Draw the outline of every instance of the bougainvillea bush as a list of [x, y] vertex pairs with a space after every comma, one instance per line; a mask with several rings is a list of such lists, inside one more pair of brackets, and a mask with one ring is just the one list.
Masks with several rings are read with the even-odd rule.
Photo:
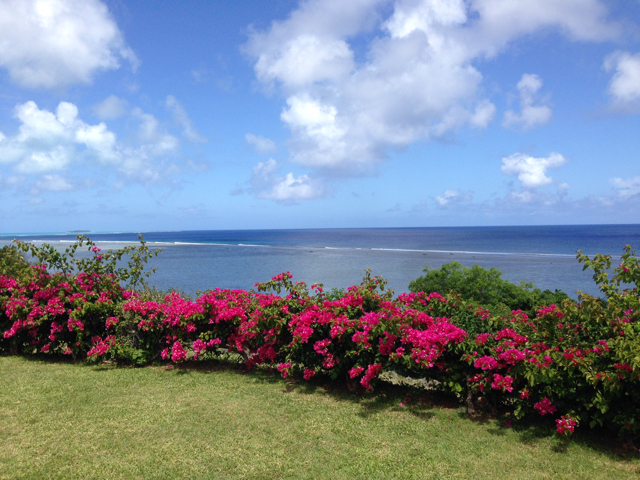
[[[611, 257], [598, 255], [591, 259], [579, 252], [578, 259], [591, 269], [603, 293], [603, 299], [581, 294], [577, 302], [565, 298], [560, 304], [538, 305], [535, 315], [479, 305], [454, 293], [414, 292], [393, 297], [393, 292], [385, 289], [385, 279], [367, 274], [360, 285], [325, 294], [321, 285], [295, 284], [287, 271], [249, 291], [217, 289], [205, 292], [192, 300], [173, 291], [159, 300], [122, 284], [117, 270], [103, 263], [122, 256], [102, 254], [95, 245], [83, 238], [93, 256], [80, 264], [55, 255], [44, 247], [27, 246], [40, 263], [20, 270], [21, 274], [0, 274], [0, 348], [15, 353], [67, 354], [95, 362], [106, 360], [142, 365], [154, 361], [177, 362], [212, 359], [234, 354], [248, 366], [269, 365], [283, 375], [309, 380], [320, 377], [372, 389], [384, 371], [430, 380], [429, 385], [459, 396], [473, 414], [477, 408], [500, 408], [516, 418], [533, 417], [553, 418], [559, 434], [570, 435], [579, 425], [606, 426], [632, 438], [640, 429], [640, 334], [638, 284], [640, 268], [634, 252], [627, 246], [619, 264], [611, 273]], [[144, 259], [151, 257], [143, 242], [134, 259], [133, 281], [142, 276]], [[79, 265], [81, 271], [64, 271], [64, 265]], [[53, 273], [47, 258], [57, 261]], [[130, 271], [122, 275], [132, 281]]]

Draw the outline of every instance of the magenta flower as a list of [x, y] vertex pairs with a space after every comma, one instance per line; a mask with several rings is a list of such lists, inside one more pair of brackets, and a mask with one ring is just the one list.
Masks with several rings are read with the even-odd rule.
[[289, 369], [291, 368], [291, 364], [289, 363], [280, 363], [277, 368], [279, 372], [281, 372], [283, 376], [283, 378], [287, 378], [289, 374]]
[[107, 329], [117, 324], [119, 320], [117, 317], [109, 317], [106, 321], [105, 325]]
[[551, 414], [555, 413], [558, 409], [553, 405], [552, 405], [549, 399], [546, 397], [542, 400], [534, 404], [534, 408], [542, 415]]
[[186, 360], [187, 351], [185, 350], [183, 346], [179, 341], [175, 341], [173, 345], [172, 346], [172, 353], [171, 360], [175, 362], [182, 361]]
[[573, 433], [577, 424], [576, 420], [575, 420], [568, 415], [566, 416], [562, 416], [561, 419], [556, 419], [557, 428], [557, 432], [560, 434], [569, 435]]
[[474, 364], [475, 368], [479, 368], [483, 370], [491, 370], [499, 367], [499, 363], [492, 357], [488, 356], [484, 356], [475, 360]]
[[503, 376], [498, 374], [494, 374], [492, 383], [491, 387], [494, 389], [500, 389], [504, 391], [513, 392], [512, 382], [513, 384], [513, 378], [508, 376]]
[[360, 382], [365, 388], [369, 389], [373, 388], [370, 385], [370, 381], [374, 379], [382, 369], [382, 363], [377, 364], [369, 365], [365, 374]]

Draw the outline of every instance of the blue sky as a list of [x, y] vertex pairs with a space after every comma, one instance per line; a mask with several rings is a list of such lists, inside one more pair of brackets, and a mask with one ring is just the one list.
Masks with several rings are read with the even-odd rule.
[[640, 223], [640, 2], [593, 0], [284, 0], [256, 1], [0, 0], [0, 233], [68, 231], [138, 231], [218, 229]]

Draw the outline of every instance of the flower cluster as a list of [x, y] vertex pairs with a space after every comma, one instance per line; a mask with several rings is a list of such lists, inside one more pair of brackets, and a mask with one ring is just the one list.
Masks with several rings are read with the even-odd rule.
[[575, 428], [577, 425], [577, 421], [568, 415], [566, 416], [562, 415], [560, 419], [556, 419], [557, 432], [562, 435], [568, 435], [574, 433]]
[[534, 404], [534, 408], [542, 415], [551, 414], [555, 413], [558, 409], [553, 405], [551, 404], [550, 400], [545, 396], [542, 400]]

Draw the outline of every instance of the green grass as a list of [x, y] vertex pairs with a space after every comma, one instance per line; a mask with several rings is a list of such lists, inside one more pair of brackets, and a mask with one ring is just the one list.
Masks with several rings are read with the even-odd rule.
[[506, 428], [497, 419], [479, 423], [465, 418], [463, 409], [432, 404], [414, 395], [407, 406], [400, 406], [407, 393], [392, 387], [369, 394], [281, 380], [277, 375], [266, 372], [243, 374], [240, 370], [212, 365], [196, 368], [120, 368], [45, 361], [18, 357], [0, 357], [0, 479], [107, 478], [320, 479], [539, 478], [639, 478], [640, 458], [637, 453], [626, 453], [612, 440], [585, 433], [564, 444], [545, 426]]

